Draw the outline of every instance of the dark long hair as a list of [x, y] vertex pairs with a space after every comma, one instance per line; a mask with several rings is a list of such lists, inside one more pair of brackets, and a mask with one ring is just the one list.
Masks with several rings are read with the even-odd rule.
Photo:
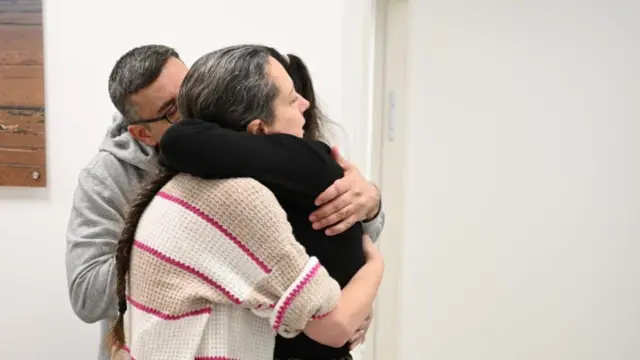
[[283, 55], [273, 48], [267, 48], [270, 55], [280, 63], [285, 69], [293, 81], [296, 92], [309, 102], [309, 107], [303, 114], [305, 119], [304, 130], [304, 138], [312, 140], [327, 140], [325, 133], [328, 125], [333, 123], [325, 114], [318, 103], [318, 101], [309, 69], [302, 59], [296, 55], [292, 54]]

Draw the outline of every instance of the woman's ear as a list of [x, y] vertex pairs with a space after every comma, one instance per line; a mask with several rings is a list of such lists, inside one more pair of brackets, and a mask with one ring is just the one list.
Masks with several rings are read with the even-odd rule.
[[249, 123], [247, 127], [247, 131], [252, 134], [266, 134], [267, 130], [264, 121], [260, 119], [255, 119]]

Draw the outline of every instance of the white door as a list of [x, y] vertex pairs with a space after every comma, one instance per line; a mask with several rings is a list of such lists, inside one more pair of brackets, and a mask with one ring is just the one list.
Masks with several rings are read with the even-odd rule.
[[364, 359], [369, 360], [396, 360], [398, 355], [399, 315], [399, 306], [398, 289], [401, 266], [401, 258], [404, 234], [403, 226], [405, 167], [405, 130], [404, 122], [406, 111], [406, 80], [408, 37], [408, 2], [404, 0], [378, 0], [377, 8], [374, 70], [372, 162], [372, 175], [381, 188], [383, 205], [386, 215], [385, 229], [379, 243], [380, 248], [385, 258], [385, 277], [375, 305], [375, 320], [364, 348]]

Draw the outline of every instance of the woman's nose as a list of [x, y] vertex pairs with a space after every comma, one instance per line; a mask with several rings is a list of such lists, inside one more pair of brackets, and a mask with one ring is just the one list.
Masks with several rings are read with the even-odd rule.
[[304, 98], [301, 98], [302, 101], [300, 101], [300, 111], [302, 112], [306, 111], [309, 107], [310, 106], [310, 102]]

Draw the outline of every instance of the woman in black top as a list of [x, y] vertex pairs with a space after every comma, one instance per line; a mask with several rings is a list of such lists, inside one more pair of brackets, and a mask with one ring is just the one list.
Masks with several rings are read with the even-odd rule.
[[[180, 111], [184, 119], [171, 127], [162, 138], [160, 145], [163, 163], [172, 169], [204, 178], [219, 179], [238, 177], [250, 177], [256, 179], [272, 191], [287, 214], [296, 238], [306, 249], [309, 254], [317, 257], [332, 277], [344, 287], [365, 262], [362, 246], [363, 227], [359, 222], [340, 235], [329, 237], [320, 229], [314, 231], [308, 216], [317, 208], [314, 202], [317, 196], [337, 180], [343, 177], [343, 170], [332, 157], [330, 147], [319, 140], [321, 131], [313, 89], [305, 66], [295, 58], [298, 74], [306, 75], [293, 80], [298, 89], [305, 90], [314, 102], [313, 106], [293, 90], [290, 102], [298, 105], [300, 119], [311, 108], [307, 115], [312, 121], [297, 120], [297, 116], [290, 116], [290, 123], [270, 124], [268, 120], [245, 118], [223, 108], [198, 105], [201, 99], [215, 97], [218, 103], [224, 103], [227, 89], [203, 86], [202, 82], [207, 80], [209, 69], [203, 64], [196, 62], [184, 81], [178, 100]], [[277, 338], [274, 357], [281, 359], [321, 360], [349, 358], [349, 344], [337, 348], [321, 345], [303, 334], [293, 339]], [[269, 49], [270, 55], [280, 63], [292, 68], [290, 59], [285, 58], [273, 49]], [[277, 97], [273, 107], [275, 112], [291, 110], [287, 108], [279, 110]], [[280, 88], [278, 96], [283, 96], [287, 90]]]

